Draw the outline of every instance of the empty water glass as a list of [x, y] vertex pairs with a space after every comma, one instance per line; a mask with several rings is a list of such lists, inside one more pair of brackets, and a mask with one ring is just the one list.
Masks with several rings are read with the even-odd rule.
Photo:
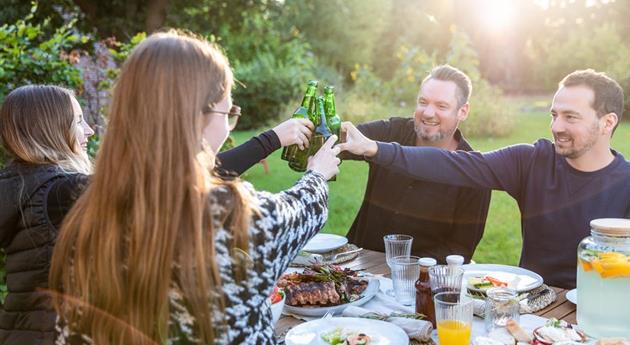
[[487, 289], [486, 293], [487, 297], [485, 307], [485, 329], [489, 332], [496, 328], [502, 328], [506, 326], [508, 321], [511, 320], [519, 321], [519, 311], [520, 307], [516, 291], [512, 289], [501, 287]]
[[397, 234], [384, 235], [384, 240], [386, 259], [387, 264], [391, 269], [391, 258], [399, 256], [410, 256], [413, 237], [408, 235]]
[[429, 269], [429, 278], [432, 292], [434, 295], [441, 292], [460, 292], [462, 287], [462, 282], [464, 271], [461, 267], [449, 265], [437, 265], [439, 266], [434, 266]]
[[420, 270], [419, 257], [415, 256], [398, 256], [391, 258], [390, 262], [391, 274], [395, 296], [397, 300], [404, 305], [414, 305], [416, 294], [415, 283], [419, 276]]

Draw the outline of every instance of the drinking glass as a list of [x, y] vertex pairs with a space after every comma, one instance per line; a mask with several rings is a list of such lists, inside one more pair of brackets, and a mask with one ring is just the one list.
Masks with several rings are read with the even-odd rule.
[[458, 292], [443, 292], [434, 295], [435, 314], [437, 327], [437, 331], [440, 344], [445, 345], [468, 345], [470, 340], [473, 316], [473, 306], [474, 304], [472, 299]]
[[520, 316], [519, 311], [520, 307], [516, 291], [512, 289], [501, 287], [487, 289], [486, 293], [487, 297], [485, 307], [485, 329], [489, 332], [496, 328], [504, 328], [509, 320], [514, 320], [518, 322]]
[[415, 283], [419, 276], [420, 270], [419, 257], [415, 256], [397, 256], [390, 259], [390, 266], [395, 296], [398, 302], [404, 305], [414, 305], [416, 294]]
[[429, 268], [429, 278], [432, 292], [434, 295], [441, 292], [455, 292], [459, 293], [461, 291], [464, 272], [463, 268], [456, 266], [438, 265]]
[[411, 248], [413, 237], [408, 235], [398, 234], [391, 234], [383, 236], [384, 240], [386, 259], [387, 264], [391, 269], [391, 260], [393, 257], [404, 256], [410, 256], [411, 252]]

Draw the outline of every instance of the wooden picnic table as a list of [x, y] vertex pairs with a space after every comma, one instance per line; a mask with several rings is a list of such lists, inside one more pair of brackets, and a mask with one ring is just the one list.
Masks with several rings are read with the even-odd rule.
[[[373, 274], [381, 274], [388, 277], [390, 276], [390, 270], [386, 263], [384, 253], [370, 250], [363, 250], [357, 258], [339, 266], [355, 269], [361, 269]], [[565, 295], [567, 291], [566, 289], [552, 287], [557, 294], [557, 298], [555, 302], [535, 314], [542, 317], [561, 319], [573, 324], [576, 324], [576, 305], [567, 300]], [[289, 329], [299, 324], [305, 322], [290, 316], [283, 315], [276, 324], [275, 331], [277, 335], [282, 334]]]

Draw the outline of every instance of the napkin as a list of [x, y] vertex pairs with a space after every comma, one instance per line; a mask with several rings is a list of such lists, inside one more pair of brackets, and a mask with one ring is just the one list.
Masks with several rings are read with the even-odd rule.
[[360, 307], [350, 306], [343, 311], [342, 315], [346, 317], [376, 317], [379, 319], [383, 319], [402, 328], [406, 332], [410, 339], [414, 339], [421, 340], [430, 338], [433, 328], [431, 323], [427, 321], [397, 316], [397, 313], [378, 313], [371, 310]]

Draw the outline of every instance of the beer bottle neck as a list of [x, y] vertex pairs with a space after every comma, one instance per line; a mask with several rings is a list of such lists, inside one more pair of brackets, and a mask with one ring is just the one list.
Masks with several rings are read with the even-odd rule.
[[308, 86], [301, 104], [302, 106], [303, 107], [308, 109], [311, 100], [316, 93], [316, 86]]
[[325, 103], [325, 107], [326, 115], [328, 118], [332, 117], [336, 115], [336, 109], [335, 105], [334, 96], [333, 94], [330, 94], [326, 95]]

